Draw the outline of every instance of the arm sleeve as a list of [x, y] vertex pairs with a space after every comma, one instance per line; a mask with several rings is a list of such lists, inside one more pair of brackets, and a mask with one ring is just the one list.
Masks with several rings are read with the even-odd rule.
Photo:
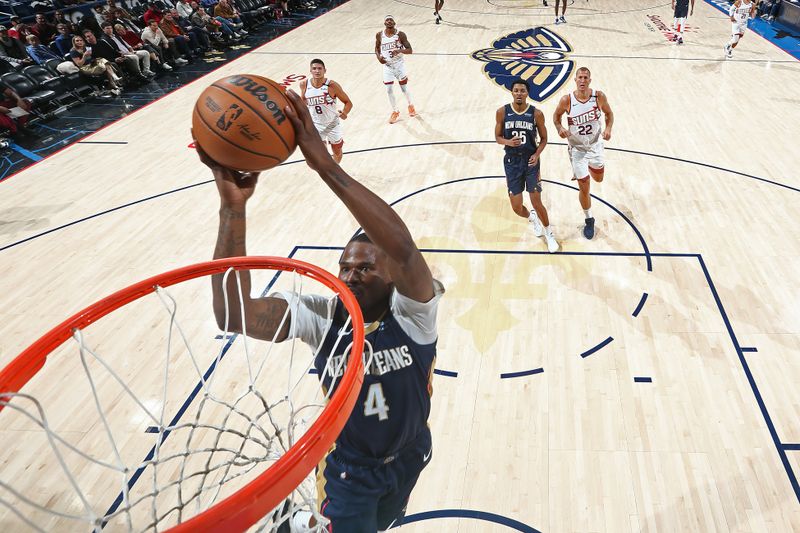
[[316, 351], [323, 341], [331, 323], [336, 304], [336, 299], [317, 295], [300, 295], [295, 292], [275, 292], [269, 296], [283, 299], [288, 303], [290, 312], [290, 324], [287, 339], [298, 338]]
[[395, 289], [392, 295], [390, 305], [393, 315], [404, 332], [409, 335], [414, 342], [424, 345], [431, 344], [438, 339], [437, 326], [437, 317], [438, 303], [445, 291], [444, 287], [440, 281], [433, 279], [434, 295], [428, 302], [419, 302], [401, 294]]

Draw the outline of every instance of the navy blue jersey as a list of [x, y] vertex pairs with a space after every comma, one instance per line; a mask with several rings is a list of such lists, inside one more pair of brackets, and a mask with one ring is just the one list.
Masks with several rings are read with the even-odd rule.
[[[443, 289], [437, 280], [436, 295], [430, 302], [420, 304], [394, 291], [390, 308], [381, 320], [368, 326], [365, 339], [372, 347], [373, 355], [354, 409], [337, 440], [337, 445], [344, 446], [365, 456], [378, 458], [393, 455], [420, 436], [426, 430], [431, 404], [431, 379], [436, 353], [436, 308]], [[337, 303], [332, 322], [318, 312], [321, 302], [312, 300], [313, 296], [301, 296], [299, 305], [289, 299], [292, 313], [290, 336], [300, 337], [315, 349], [319, 346], [314, 364], [325, 390], [336, 389], [346, 364], [341, 364], [352, 338], [352, 332], [345, 333], [339, 340], [341, 327], [345, 324], [341, 311], [342, 303]], [[369, 357], [369, 350], [365, 348], [365, 362]]]
[[514, 112], [512, 104], [506, 104], [503, 122], [503, 138], [510, 139], [517, 137], [522, 139], [522, 144], [516, 147], [506, 146], [504, 147], [507, 154], [530, 157], [537, 149], [537, 131], [535, 121], [535, 107], [530, 105], [521, 113]]

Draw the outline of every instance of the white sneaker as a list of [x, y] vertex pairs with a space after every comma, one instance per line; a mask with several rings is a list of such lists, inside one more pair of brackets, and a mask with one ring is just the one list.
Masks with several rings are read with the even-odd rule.
[[171, 71], [173, 70], [171, 66], [167, 63], [162, 63], [161, 66], [165, 71]]
[[177, 65], [182, 66], [188, 64], [188, 61], [182, 58], [178, 58], [174, 61]]
[[732, 49], [730, 45], [726, 45], [724, 49], [726, 56], [726, 58], [731, 58], [732, 56]]
[[555, 253], [559, 250], [560, 246], [551, 232], [545, 234], [545, 236], [549, 253]]
[[544, 228], [535, 211], [531, 210], [528, 218], [529, 222], [533, 225], [533, 232], [536, 237], [542, 237], [544, 234]]

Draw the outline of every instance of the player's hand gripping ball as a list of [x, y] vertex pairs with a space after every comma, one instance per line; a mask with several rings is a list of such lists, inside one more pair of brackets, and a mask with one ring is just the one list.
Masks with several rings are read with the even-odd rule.
[[210, 157], [222, 166], [238, 171], [257, 172], [269, 169], [282, 163], [293, 153], [297, 146], [293, 126], [283, 110], [289, 103], [286, 97], [284, 87], [269, 79], [249, 74], [241, 74], [227, 77], [216, 81], [201, 94], [195, 105], [192, 120], [193, 134], [197, 142]]

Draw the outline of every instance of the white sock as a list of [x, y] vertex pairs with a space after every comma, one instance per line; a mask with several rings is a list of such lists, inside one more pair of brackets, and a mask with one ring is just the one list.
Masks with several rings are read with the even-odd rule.
[[547, 225], [549, 226], [544, 227], [544, 234], [548, 236], [553, 237], [553, 232], [552, 234], [551, 226]]
[[401, 84], [400, 87], [405, 96], [407, 100], [409, 105], [413, 105], [412, 100], [411, 102], [410, 90], [408, 89], [407, 84]]
[[590, 209], [586, 209], [584, 210], [585, 218], [591, 218], [591, 211]]
[[397, 112], [400, 110], [398, 109], [393, 89], [393, 84], [388, 84], [390, 85], [386, 85], [388, 95], [393, 111]]
[[312, 513], [308, 511], [299, 511], [294, 514], [290, 520], [290, 529], [291, 533], [309, 533], [313, 531], [308, 525], [312, 516]]

